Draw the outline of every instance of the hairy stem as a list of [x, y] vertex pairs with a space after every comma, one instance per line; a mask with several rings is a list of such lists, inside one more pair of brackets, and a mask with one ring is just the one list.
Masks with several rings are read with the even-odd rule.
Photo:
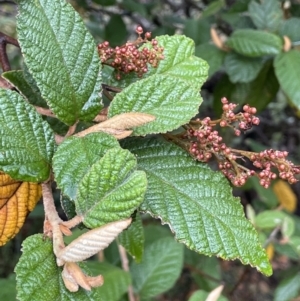
[[53, 239], [53, 250], [56, 255], [60, 252], [59, 251], [65, 247], [63, 239], [63, 236], [61, 231], [59, 225], [62, 221], [58, 215], [54, 202], [53, 194], [52, 193], [51, 182], [47, 182], [42, 184], [42, 189], [43, 199], [45, 214], [46, 218], [50, 225], [52, 233]]

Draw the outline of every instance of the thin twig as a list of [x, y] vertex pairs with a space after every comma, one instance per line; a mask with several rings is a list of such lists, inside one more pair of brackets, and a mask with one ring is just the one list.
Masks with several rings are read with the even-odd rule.
[[105, 90], [112, 92], [118, 93], [122, 91], [122, 89], [117, 87], [106, 85], [108, 84], [102, 84], [102, 88]]
[[49, 109], [48, 109], [41, 107], [35, 106], [36, 111], [40, 114], [46, 116], [52, 117], [54, 118], [56, 117], [54, 113]]
[[274, 228], [272, 232], [271, 232], [269, 236], [264, 243], [263, 247], [265, 248], [272, 242], [276, 241], [276, 236], [281, 229], [281, 225], [278, 225], [278, 226]]
[[4, 34], [5, 33], [0, 32], [0, 63], [4, 72], [11, 70], [11, 68], [8, 57], [6, 49], [6, 45], [9, 44], [16, 45], [14, 46], [19, 47], [19, 44], [17, 40]]
[[[125, 248], [122, 245], [118, 244], [118, 248], [121, 260], [123, 270], [127, 272], [129, 272], [129, 262]], [[129, 301], [138, 301], [138, 300], [134, 294], [132, 285], [131, 284], [128, 288], [128, 295]]]
[[76, 123], [69, 127], [68, 131], [65, 136], [65, 138], [66, 138], [74, 134], [76, 130], [76, 127], [78, 122], [76, 122]]
[[204, 276], [206, 278], [219, 284], [220, 284], [224, 283], [219, 279], [213, 277], [205, 273], [191, 265], [187, 264], [185, 264], [185, 268], [186, 267], [193, 272], [200, 275], [200, 276]]
[[62, 226], [63, 225], [70, 229], [73, 228], [82, 222], [83, 220], [82, 216], [80, 216], [76, 215], [75, 217], [67, 221], [62, 222]]

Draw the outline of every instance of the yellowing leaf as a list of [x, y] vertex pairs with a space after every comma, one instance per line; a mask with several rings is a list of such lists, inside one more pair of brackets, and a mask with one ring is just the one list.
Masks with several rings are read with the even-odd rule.
[[283, 208], [290, 212], [294, 212], [296, 208], [297, 198], [295, 194], [288, 183], [282, 180], [278, 180], [274, 185], [273, 188], [274, 192]]
[[266, 248], [266, 252], [268, 257], [270, 261], [273, 259], [274, 255], [274, 246], [273, 244], [269, 244]]
[[41, 188], [40, 184], [27, 182], [23, 182], [12, 179], [10, 176], [4, 173], [0, 172], [0, 246], [5, 244], [17, 234], [23, 225], [26, 217], [29, 212], [33, 210], [36, 204], [41, 196]]

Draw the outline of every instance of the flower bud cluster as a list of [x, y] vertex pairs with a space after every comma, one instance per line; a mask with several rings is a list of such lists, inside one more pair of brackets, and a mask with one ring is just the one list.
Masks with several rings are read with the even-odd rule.
[[257, 111], [255, 107], [251, 107], [247, 104], [243, 106], [243, 112], [237, 113], [237, 115], [234, 111], [237, 105], [228, 101], [224, 96], [221, 100], [222, 104], [223, 113], [221, 118], [220, 125], [222, 127], [230, 126], [234, 128], [235, 134], [235, 135], [239, 136], [241, 134], [241, 130], [249, 130], [254, 125], [258, 125], [260, 121], [258, 117], [254, 116], [255, 115]]
[[[151, 33], [147, 31], [144, 35], [144, 38], [142, 38], [143, 30], [141, 26], [136, 27], [136, 33], [138, 34], [138, 38], [132, 42], [128, 42], [123, 45], [119, 47], [114, 48], [110, 47], [109, 42], [105, 41], [98, 45], [98, 52], [102, 63], [109, 65], [116, 69], [118, 71], [116, 77], [117, 79], [121, 79], [121, 73], [127, 74], [133, 72], [137, 73], [138, 76], [141, 77], [148, 71], [148, 64], [155, 68], [158, 66], [160, 60], [164, 59], [163, 52], [163, 48], [159, 46], [157, 40], [153, 39], [150, 41], [151, 37]], [[140, 48], [141, 45], [146, 42], [151, 42], [152, 48], [150, 49], [146, 47]]]
[[267, 188], [270, 184], [271, 180], [277, 178], [277, 173], [272, 172], [271, 168], [275, 168], [278, 170], [278, 174], [280, 178], [286, 180], [291, 184], [298, 182], [294, 175], [300, 174], [300, 167], [296, 166], [290, 161], [287, 160], [288, 152], [284, 151], [283, 152], [271, 149], [269, 150], [265, 150], [257, 154], [253, 154], [249, 157], [255, 167], [262, 169], [262, 171], [258, 173], [261, 185]]
[[[294, 176], [300, 173], [300, 167], [287, 160], [288, 153], [270, 149], [257, 153], [247, 151], [232, 149], [222, 142], [222, 138], [214, 127], [218, 124], [222, 127], [228, 126], [235, 128], [235, 135], [240, 135], [241, 130], [246, 130], [259, 123], [259, 119], [255, 116], [256, 108], [245, 105], [243, 107], [243, 112], [235, 113], [236, 104], [230, 103], [226, 98], [222, 98], [223, 108], [222, 118], [213, 122], [208, 116], [202, 120], [197, 119], [193, 122], [198, 125], [197, 129], [190, 127], [187, 131], [184, 137], [190, 142], [189, 147], [189, 152], [198, 160], [202, 162], [208, 162], [213, 156], [217, 159], [219, 168], [226, 177], [236, 186], [241, 186], [245, 184], [248, 178], [254, 175], [258, 177], [262, 186], [268, 188], [273, 180], [277, 178], [277, 174], [273, 169], [277, 169], [279, 177], [287, 181], [292, 184], [298, 181]], [[256, 170], [252, 170], [238, 163], [237, 160], [244, 162], [247, 160], [251, 161]], [[256, 171], [258, 168], [261, 171]]]

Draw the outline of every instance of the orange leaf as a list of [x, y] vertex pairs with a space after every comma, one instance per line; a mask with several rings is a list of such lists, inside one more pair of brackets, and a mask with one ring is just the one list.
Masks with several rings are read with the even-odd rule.
[[0, 246], [4, 245], [16, 235], [19, 231], [23, 225], [26, 217], [29, 212], [33, 210], [36, 204], [41, 196], [41, 185], [37, 183], [23, 182], [12, 179], [10, 176], [4, 173], [0, 172]]
[[277, 180], [273, 186], [273, 190], [283, 208], [290, 212], [294, 212], [296, 208], [297, 202], [297, 198], [295, 194], [291, 188], [289, 184], [282, 180]]

